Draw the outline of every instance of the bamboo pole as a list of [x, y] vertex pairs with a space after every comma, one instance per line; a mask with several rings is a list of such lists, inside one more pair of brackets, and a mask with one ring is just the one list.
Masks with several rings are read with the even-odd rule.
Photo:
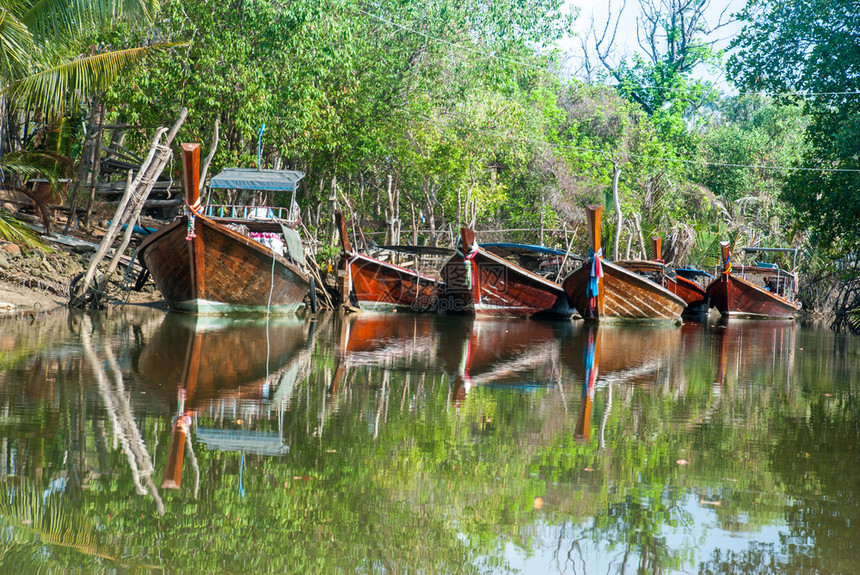
[[[115, 253], [110, 269], [112, 273], [130, 239], [134, 220], [138, 216], [155, 181], [162, 171], [170, 155], [170, 144], [187, 116], [187, 109], [183, 108], [163, 144], [158, 143], [162, 135], [167, 129], [163, 127], [158, 129], [149, 152], [140, 171], [127, 188], [123, 198], [118, 206], [110, 226], [98, 249], [91, 259], [82, 284], [70, 296], [69, 307], [80, 307], [85, 303], [99, 264], [105, 256], [123, 222], [128, 224], [122, 247]], [[100, 291], [109, 279], [111, 274], [107, 274], [98, 287]], [[98, 306], [97, 298], [93, 301]], [[131, 209], [127, 207], [131, 202]]]

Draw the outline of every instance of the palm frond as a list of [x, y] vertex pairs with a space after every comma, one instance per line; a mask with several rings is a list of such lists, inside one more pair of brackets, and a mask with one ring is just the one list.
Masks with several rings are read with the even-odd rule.
[[860, 308], [856, 308], [848, 312], [848, 321], [852, 329], [856, 332], [860, 332]]
[[0, 515], [2, 522], [11, 527], [17, 532], [28, 533], [36, 536], [44, 544], [73, 549], [83, 554], [106, 559], [117, 559], [117, 550], [103, 542], [103, 536], [81, 515], [63, 503], [60, 497], [45, 497], [43, 493], [34, 487], [24, 486], [11, 491], [0, 499]]
[[34, 48], [34, 42], [31, 34], [26, 25], [16, 18], [12, 12], [0, 6], [0, 87], [10, 79], [18, 77], [25, 72], [30, 61]]
[[9, 86], [4, 90], [18, 106], [31, 107], [39, 107], [47, 114], [58, 113], [64, 109], [73, 108], [111, 84], [125, 68], [139, 62], [152, 51], [183, 45], [179, 43], [167, 43], [150, 46], [125, 49], [87, 56], [43, 70], [20, 79]]
[[21, 222], [17, 220], [10, 214], [6, 210], [0, 209], [0, 239], [25, 247], [36, 248], [52, 254], [54, 250], [40, 240], [38, 236]]
[[113, 25], [117, 19], [123, 18], [131, 22], [151, 23], [158, 11], [160, 3], [156, 0], [36, 0], [21, 18], [36, 37], [50, 39], [65, 38], [69, 36], [78, 36], [87, 31]]
[[3, 170], [18, 173], [26, 178], [37, 174], [45, 176], [53, 184], [59, 183], [53, 180], [66, 176], [73, 163], [72, 159], [65, 155], [51, 150], [21, 150], [8, 153], [3, 157]]

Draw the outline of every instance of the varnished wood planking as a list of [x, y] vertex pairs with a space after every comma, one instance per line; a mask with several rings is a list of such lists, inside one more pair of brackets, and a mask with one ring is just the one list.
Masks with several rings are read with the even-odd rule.
[[[679, 321], [681, 313], [685, 307], [684, 301], [663, 287], [632, 272], [604, 260], [602, 262], [604, 275], [600, 282], [601, 297], [598, 298], [598, 315], [597, 320], [627, 319], [631, 320], [642, 319]], [[590, 262], [571, 273], [563, 282], [563, 287], [572, 306], [580, 310], [588, 310], [588, 299], [586, 293], [590, 270]]]
[[[139, 259], [149, 270], [166, 301], [173, 307], [199, 298], [243, 308], [299, 308], [309, 288], [308, 277], [282, 257], [275, 255], [267, 248], [204, 217], [196, 217], [196, 231], [202, 251], [201, 265], [193, 265], [189, 253], [189, 242], [186, 238], [187, 218], [183, 217], [147, 238], [139, 250]], [[206, 275], [203, 284], [207, 288], [204, 296], [194, 288], [201, 283], [193, 275], [194, 270], [203, 269]], [[271, 272], [274, 258], [274, 274]]]
[[723, 316], [733, 317], [793, 318], [801, 307], [782, 297], [743, 279], [729, 274], [723, 274], [709, 284], [707, 290], [712, 306], [717, 308]]
[[460, 254], [451, 257], [442, 269], [442, 277], [445, 283], [442, 307], [443, 311], [460, 314], [523, 317], [542, 315], [550, 317], [569, 318], [573, 312], [567, 304], [564, 292], [559, 284], [547, 280], [528, 270], [479, 248], [472, 261], [473, 285], [471, 291], [468, 287], [464, 257]]
[[704, 288], [695, 282], [681, 276], [677, 276], [673, 278], [666, 277], [664, 282], [667, 289], [685, 301], [687, 305], [685, 309], [685, 313], [706, 313], [708, 308], [708, 303], [709, 297]]
[[362, 255], [344, 253], [341, 257], [339, 268], [350, 273], [352, 280], [353, 292], [359, 304], [364, 303], [379, 303], [408, 308], [414, 311], [427, 311], [434, 308], [439, 286], [441, 281], [408, 269], [393, 265]]

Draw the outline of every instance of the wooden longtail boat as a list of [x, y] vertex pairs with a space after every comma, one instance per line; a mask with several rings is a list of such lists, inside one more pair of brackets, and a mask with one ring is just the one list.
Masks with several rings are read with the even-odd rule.
[[[710, 298], [712, 307], [716, 307], [723, 316], [756, 319], [791, 319], [801, 310], [801, 302], [794, 300], [797, 278], [794, 273], [783, 270], [776, 266], [759, 264], [752, 266], [732, 266], [729, 242], [721, 242], [721, 252], [723, 263], [721, 273], [708, 285], [707, 292]], [[764, 251], [796, 252], [796, 249], [762, 248], [744, 248], [747, 252]]]
[[357, 307], [381, 311], [398, 310], [420, 312], [433, 311], [436, 307], [438, 291], [443, 282], [439, 279], [362, 254], [353, 249], [347, 234], [346, 222], [342, 212], [338, 210], [335, 214], [336, 224], [340, 233], [342, 252], [338, 266], [338, 273], [343, 303], [349, 301]]
[[567, 276], [562, 285], [571, 306], [575, 307], [584, 319], [590, 321], [650, 321], [665, 320], [679, 322], [686, 303], [661, 285], [625, 268], [603, 260], [602, 255], [600, 233], [602, 206], [586, 206], [591, 242], [589, 257], [582, 266]]
[[[310, 278], [299, 266], [305, 263], [295, 247], [297, 233], [283, 229], [279, 221], [249, 218], [217, 218], [204, 215], [201, 209], [199, 190], [200, 144], [182, 144], [183, 176], [187, 207], [186, 214], [145, 239], [138, 249], [138, 259], [145, 271], [151, 274], [158, 288], [170, 307], [178, 311], [200, 314], [268, 313], [277, 314], [293, 313], [303, 306], [305, 297], [311, 294], [311, 303], [314, 301]], [[287, 252], [272, 243], [282, 237], [292, 249]], [[272, 170], [250, 170], [254, 172], [272, 174]]]
[[656, 283], [663, 285], [667, 290], [684, 300], [685, 304], [682, 316], [686, 318], [691, 318], [707, 314], [709, 307], [709, 298], [705, 289], [694, 280], [696, 273], [710, 275], [696, 270], [690, 270], [683, 272], [669, 268], [663, 261], [661, 247], [662, 242], [660, 236], [652, 236], [653, 260], [628, 260], [616, 262], [618, 265], [645, 277]]
[[476, 241], [474, 231], [468, 228], [462, 228], [460, 242], [457, 252], [442, 267], [442, 278], [445, 284], [440, 291], [439, 311], [450, 314], [569, 319], [574, 311], [569, 305], [561, 286], [501, 257], [481, 248]]

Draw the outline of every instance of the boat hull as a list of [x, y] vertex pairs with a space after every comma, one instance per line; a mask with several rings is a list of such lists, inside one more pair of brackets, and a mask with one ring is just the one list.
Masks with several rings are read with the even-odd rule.
[[590, 276], [590, 262], [568, 275], [562, 285], [568, 299], [569, 304], [579, 310], [583, 318], [592, 321], [665, 321], [680, 322], [682, 313], [686, 306], [685, 301], [660, 285], [624, 268], [604, 260], [602, 264], [604, 274], [601, 279], [596, 309], [593, 316], [589, 317], [589, 299], [586, 292]]
[[729, 274], [722, 274], [711, 282], [707, 289], [711, 304], [725, 317], [732, 317], [756, 319], [792, 319], [798, 312], [801, 306], [782, 297], [739, 277]]
[[672, 293], [684, 300], [686, 306], [681, 315], [685, 317], [698, 316], [707, 314], [709, 309], [709, 297], [705, 289], [695, 282], [686, 278], [679, 276], [673, 278], [666, 277], [664, 280], [664, 286]]
[[139, 248], [139, 261], [150, 273], [167, 304], [174, 310], [204, 315], [258, 314], [285, 314], [294, 313], [303, 306], [305, 297], [309, 292], [309, 278], [297, 267], [268, 248], [205, 217], [195, 217], [195, 237], [187, 240], [187, 216], [183, 216], [146, 239]]
[[351, 285], [350, 295], [361, 308], [379, 311], [388, 311], [399, 310], [417, 312], [433, 311], [436, 307], [438, 291], [442, 281], [414, 271], [359, 254], [351, 254], [343, 253], [339, 263], [339, 272], [348, 277]]
[[479, 248], [470, 260], [470, 269], [466, 267], [464, 257], [460, 254], [451, 257], [442, 268], [443, 287], [440, 291], [439, 311], [450, 314], [507, 317], [532, 317], [554, 319], [569, 319], [574, 311], [569, 305], [561, 286], [493, 254]]

